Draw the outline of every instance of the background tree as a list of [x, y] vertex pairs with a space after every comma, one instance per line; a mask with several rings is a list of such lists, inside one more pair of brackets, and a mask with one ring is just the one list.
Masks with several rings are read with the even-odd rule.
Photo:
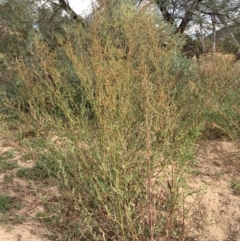
[[16, 62], [20, 59], [24, 59], [25, 62], [30, 64], [35, 63], [38, 61], [35, 56], [35, 39], [37, 35], [40, 40], [50, 46], [53, 51], [58, 44], [57, 38], [65, 35], [66, 25], [72, 24], [72, 18], [68, 13], [63, 14], [63, 8], [50, 2], [46, 2], [29, 0], [4, 0], [0, 2], [0, 84], [3, 85], [8, 82], [4, 87], [10, 95], [14, 95], [14, 88], [16, 88], [17, 78], [15, 70]]
[[14, 0], [10, 1], [2, 1], [0, 5], [0, 36], [1, 40], [0, 49], [0, 53], [5, 55], [9, 57], [16, 57], [25, 54], [31, 47], [31, 41], [34, 34], [34, 20], [36, 13], [36, 4], [28, 0]]
[[33, 40], [35, 33], [34, 25], [34, 21], [36, 14], [36, 9], [37, 5], [33, 2], [28, 0], [13, 0], [9, 1], [5, 0], [0, 2], [0, 84], [5, 84], [3, 83], [9, 82], [13, 79], [15, 75], [14, 66], [14, 62], [17, 58], [21, 57], [25, 57], [30, 54], [33, 48]]
[[[154, 2], [162, 15], [164, 20], [176, 26], [176, 33], [195, 32], [194, 29], [198, 29], [202, 34], [200, 43], [202, 43], [202, 51], [206, 50], [204, 45], [203, 40], [204, 35], [209, 35], [212, 31], [212, 50], [215, 51], [216, 49], [216, 30], [224, 28], [228, 28], [232, 26], [236, 26], [240, 23], [239, 19], [240, 13], [240, 2], [233, 0], [225, 1], [227, 0], [175, 0], [171, 1], [167, 0], [155, 0]], [[193, 41], [188, 41], [187, 48], [191, 48], [194, 49], [194, 46], [191, 47]], [[145, 1], [140, 1], [141, 3]]]

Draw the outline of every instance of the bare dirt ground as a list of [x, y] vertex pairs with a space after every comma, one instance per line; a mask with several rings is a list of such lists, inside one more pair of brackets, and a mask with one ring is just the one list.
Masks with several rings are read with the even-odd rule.
[[[233, 142], [220, 140], [211, 140], [203, 143], [196, 147], [196, 153], [198, 161], [197, 165], [192, 173], [188, 175], [188, 182], [191, 189], [202, 193], [196, 203], [196, 195], [189, 196], [186, 201], [195, 211], [195, 216], [192, 223], [194, 236], [191, 240], [202, 241], [240, 241], [240, 196], [236, 194], [230, 184], [239, 177], [240, 169], [240, 149], [235, 146]], [[7, 215], [7, 221], [5, 214], [0, 213], [0, 241], [48, 241], [47, 235], [51, 232], [36, 219], [36, 214], [44, 210], [44, 208], [41, 204], [41, 200], [47, 200], [50, 191], [52, 193], [56, 192], [38, 184], [33, 181], [23, 180], [15, 175], [17, 168], [0, 174], [0, 194], [5, 194], [13, 196], [20, 200], [23, 205], [20, 209], [11, 209]], [[18, 144], [8, 137], [0, 137], [0, 156], [7, 152], [12, 151], [14, 154], [14, 159], [17, 163], [19, 167], [30, 167], [35, 164], [30, 160], [23, 159], [19, 152]], [[13, 177], [10, 181], [6, 181], [6, 176]]]
[[47, 236], [50, 232], [43, 225], [39, 223], [35, 217], [36, 213], [43, 211], [44, 209], [41, 205], [41, 200], [47, 197], [47, 190], [43, 190], [43, 187], [34, 183], [34, 181], [27, 181], [16, 177], [16, 170], [22, 167], [26, 167], [30, 168], [35, 164], [30, 160], [27, 161], [22, 159], [18, 151], [18, 147], [17, 143], [10, 139], [5, 137], [0, 137], [0, 157], [7, 153], [12, 153], [13, 157], [9, 161], [13, 162], [14, 161], [18, 164], [18, 168], [12, 170], [8, 170], [0, 174], [0, 194], [15, 197], [19, 202], [20, 207], [11, 209], [8, 213], [1, 213], [0, 209], [0, 241], [48, 241]]
[[199, 200], [200, 201], [195, 203], [194, 197], [190, 198], [188, 201], [193, 204], [196, 209], [195, 227], [196, 241], [240, 241], [240, 196], [236, 194], [234, 190], [231, 186], [234, 181], [239, 180], [240, 166], [240, 150], [232, 141], [214, 140], [211, 141], [206, 141], [198, 146], [196, 156], [197, 154], [198, 163], [195, 169], [195, 173], [188, 177], [189, 184], [193, 190], [197, 190], [201, 189], [203, 194]]

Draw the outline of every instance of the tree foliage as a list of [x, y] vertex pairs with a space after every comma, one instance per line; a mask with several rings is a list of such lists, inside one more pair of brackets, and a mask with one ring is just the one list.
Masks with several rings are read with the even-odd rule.
[[[202, 51], [205, 52], [206, 51], [205, 46], [203, 41], [204, 37], [210, 33], [212, 33], [211, 37], [212, 45], [211, 47], [212, 51], [216, 51], [216, 46], [217, 38], [216, 33], [218, 29], [223, 28], [225, 29], [235, 25], [236, 27], [239, 23], [240, 9], [240, 2], [233, 0], [228, 1], [224, 0], [192, 0], [178, 0], [172, 1], [156, 0], [156, 3], [162, 14], [164, 19], [172, 24], [176, 25], [176, 32], [184, 33], [184, 31], [191, 29], [194, 33], [194, 29], [198, 29], [199, 37], [199, 41], [202, 45]], [[195, 52], [198, 51], [195, 44], [191, 46], [195, 46]]]
[[35, 15], [36, 5], [28, 0], [14, 0], [10, 1], [5, 1], [1, 2], [0, 7], [0, 43], [1, 41], [0, 48], [0, 53], [8, 56], [14, 58], [20, 55], [23, 55], [30, 50], [32, 37], [33, 36], [34, 28], [33, 29]]

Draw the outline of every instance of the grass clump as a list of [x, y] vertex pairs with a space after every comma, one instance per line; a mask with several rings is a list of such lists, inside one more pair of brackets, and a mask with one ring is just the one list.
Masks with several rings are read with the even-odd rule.
[[3, 213], [4, 213], [8, 211], [13, 208], [19, 208], [20, 206], [20, 204], [18, 200], [16, 200], [16, 198], [6, 195], [2, 195], [1, 193], [0, 198], [0, 212]]
[[18, 169], [16, 173], [17, 177], [22, 178], [33, 180], [38, 180], [42, 179], [41, 180], [45, 178], [49, 177], [49, 176], [45, 169], [44, 169], [39, 166], [36, 166], [32, 168], [22, 168]]
[[13, 153], [10, 149], [9, 151], [7, 151], [1, 154], [0, 158], [1, 162], [3, 160], [12, 159], [13, 157]]
[[0, 160], [0, 173], [4, 173], [6, 170], [10, 170], [14, 169], [18, 167], [18, 164], [14, 161], [10, 161]]
[[[29, 125], [29, 129], [37, 129], [39, 133], [47, 130], [45, 138], [46, 144], [34, 144], [34, 149], [40, 159], [40, 165], [53, 177], [57, 179], [65, 202], [58, 210], [60, 218], [56, 218], [55, 225], [59, 228], [67, 228], [71, 234], [71, 240], [158, 240], [162, 238], [174, 240], [183, 240], [187, 234], [184, 220], [190, 216], [184, 208], [184, 200], [188, 194], [183, 190], [186, 186], [184, 175], [189, 168], [192, 158], [192, 145], [201, 132], [201, 107], [202, 99], [198, 91], [197, 65], [181, 55], [180, 49], [184, 41], [156, 15], [147, 8], [139, 10], [123, 0], [116, 5], [110, 3], [99, 11], [94, 12], [87, 29], [67, 28], [66, 33], [68, 42], [58, 38], [61, 48], [51, 52], [38, 38], [35, 43], [35, 54], [31, 62], [18, 61], [19, 83], [16, 96], [6, 102], [6, 106], [19, 118]], [[18, 175], [30, 175], [27, 170], [20, 169]], [[58, 136], [58, 141], [53, 141], [53, 136]]]
[[236, 195], [240, 195], [240, 178], [237, 179], [231, 182], [231, 187]]
[[0, 159], [0, 173], [4, 173], [6, 170], [10, 170], [14, 169], [18, 167], [18, 165], [16, 161], [12, 161], [11, 159], [13, 158], [13, 153], [12, 151], [8, 151], [1, 154]]

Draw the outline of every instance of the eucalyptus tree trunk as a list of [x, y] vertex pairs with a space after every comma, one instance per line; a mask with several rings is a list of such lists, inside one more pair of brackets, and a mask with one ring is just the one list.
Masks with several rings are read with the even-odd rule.
[[216, 18], [216, 14], [214, 13], [213, 12], [211, 16], [212, 20], [212, 29], [213, 33], [212, 34], [212, 53], [215, 54], [216, 52], [216, 25], [217, 21]]
[[200, 26], [200, 34], [199, 38], [202, 46], [202, 49], [203, 53], [206, 53], [206, 49], [203, 33], [203, 28], [201, 23]]

